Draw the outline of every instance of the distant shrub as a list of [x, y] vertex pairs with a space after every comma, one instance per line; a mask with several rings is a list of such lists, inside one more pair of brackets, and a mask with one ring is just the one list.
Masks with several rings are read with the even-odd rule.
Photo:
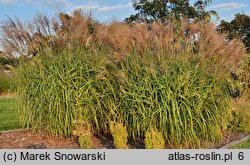
[[235, 132], [243, 132], [250, 133], [250, 111], [249, 106], [250, 108], [250, 102], [248, 97], [246, 97], [242, 96], [242, 97], [235, 100], [232, 100], [231, 107], [232, 107], [228, 117], [228, 123], [227, 127], [228, 131]]
[[110, 130], [114, 140], [114, 146], [118, 149], [127, 149], [128, 147], [127, 143], [128, 141], [128, 136], [127, 129], [122, 123], [116, 122], [111, 122], [110, 125]]
[[148, 130], [145, 134], [145, 139], [144, 141], [146, 150], [147, 149], [163, 149], [167, 146], [165, 146], [165, 141], [161, 132], [156, 131], [152, 129], [150, 130]]
[[234, 132], [250, 132], [250, 125], [249, 116], [245, 113], [241, 111], [237, 110], [238, 111], [233, 111], [231, 115], [231, 117], [229, 121], [228, 128], [229, 131]]
[[246, 55], [245, 55], [239, 67], [236, 71], [231, 71], [230, 75], [225, 84], [225, 90], [228, 95], [233, 98], [240, 98], [241, 96], [250, 98], [249, 92], [250, 90], [250, 55], [248, 54]]
[[226, 90], [228, 95], [232, 98], [231, 101], [231, 111], [229, 111], [228, 124], [228, 130], [234, 132], [250, 132], [250, 108], [249, 110], [250, 104], [250, 55], [246, 54], [244, 57], [238, 70], [234, 71], [231, 72], [231, 76], [230, 77], [227, 81], [225, 88]]
[[16, 85], [15, 74], [11, 72], [7, 73], [4, 73], [4, 72], [0, 70], [0, 93], [6, 93], [15, 92]]

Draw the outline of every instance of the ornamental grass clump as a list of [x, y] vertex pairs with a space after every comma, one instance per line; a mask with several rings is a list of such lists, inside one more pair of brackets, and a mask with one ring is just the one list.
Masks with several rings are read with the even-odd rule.
[[46, 129], [50, 134], [61, 136], [70, 137], [74, 129], [74, 121], [78, 120], [80, 114], [84, 116], [84, 122], [88, 121], [94, 131], [106, 134], [110, 132], [110, 122], [115, 118], [123, 123], [128, 132], [128, 138], [138, 141], [144, 141], [145, 134], [149, 127], [153, 127], [162, 133], [163, 137], [171, 147], [179, 146], [189, 144], [189, 147], [199, 147], [202, 140], [217, 142], [221, 139], [221, 132], [216, 128], [220, 128], [227, 105], [227, 99], [220, 87], [221, 85], [217, 77], [206, 72], [206, 68], [200, 65], [196, 57], [189, 61], [182, 58], [173, 59], [162, 55], [161, 59], [151, 53], [142, 57], [134, 53], [127, 55], [121, 62], [113, 61], [108, 54], [109, 50], [104, 50], [96, 51], [85, 49], [77, 49], [73, 50], [66, 50], [56, 56], [52, 55], [45, 58], [37, 56], [19, 67], [17, 71], [19, 86], [18, 90], [19, 96], [19, 108], [23, 124], [34, 129]]
[[91, 118], [90, 124], [94, 125], [98, 128], [105, 128], [104, 126], [100, 126], [97, 124], [106, 119], [99, 120], [99, 115], [103, 115], [96, 106], [97, 102], [101, 96], [99, 96], [95, 88], [96, 78], [103, 68], [102, 59], [101, 54], [94, 54], [83, 50], [81, 51], [68, 51], [62, 52], [56, 56], [40, 57], [36, 57], [29, 61], [24, 62], [18, 69], [18, 82], [19, 108], [21, 115], [21, 122], [27, 127], [31, 126], [34, 130], [44, 128], [51, 134], [59, 136], [63, 136], [67, 137], [71, 136], [74, 126], [74, 121], [78, 120], [79, 116], [79, 109], [82, 109], [81, 115], [86, 116], [82, 119]]
[[[124, 145], [116, 148], [126, 148], [127, 139], [143, 142], [149, 128], [153, 128], [161, 134], [167, 146], [173, 148], [178, 147], [199, 148], [203, 142], [218, 143], [222, 137], [222, 129], [226, 122], [229, 106], [228, 102], [230, 98], [225, 88], [225, 82], [228, 77], [229, 69], [237, 69], [241, 56], [244, 52], [242, 45], [238, 40], [230, 41], [225, 41], [223, 36], [216, 33], [211, 25], [204, 25], [197, 23], [190, 23], [184, 20], [176, 24], [170, 22], [166, 25], [156, 22], [149, 25], [142, 23], [137, 23], [131, 26], [123, 23], [115, 22], [107, 24], [100, 24], [76, 12], [71, 16], [61, 15], [59, 22], [54, 21], [42, 22], [46, 18], [40, 17], [38, 26], [54, 24], [55, 31], [51, 31], [52, 35], [47, 31], [38, 36], [28, 31], [34, 37], [38, 37], [38, 41], [21, 34], [23, 43], [42, 46], [43, 49], [28, 46], [27, 53], [31, 52], [28, 57], [20, 61], [20, 65], [17, 69], [19, 109], [23, 126], [37, 130], [42, 129], [53, 135], [67, 137], [72, 136], [75, 129], [75, 121], [79, 121], [79, 117], [82, 116], [81, 121], [91, 126], [91, 132], [115, 135], [116, 130], [123, 131], [121, 141]], [[11, 38], [15, 40], [13, 36], [23, 32], [24, 26], [12, 26], [9, 30], [6, 24], [4, 33], [5, 39]], [[199, 42], [195, 45], [190, 41], [197, 30], [200, 34]], [[5, 46], [11, 46], [12, 39]], [[39, 45], [34, 41], [45, 42]], [[114, 124], [110, 121], [120, 121]], [[84, 139], [80, 138], [79, 140], [85, 143]], [[19, 50], [18, 45], [14, 50]], [[72, 29], [75, 34], [71, 35]]]
[[166, 57], [159, 60], [155, 57], [150, 55], [142, 57], [135, 55], [131, 55], [124, 59], [120, 67], [118, 77], [122, 99], [119, 106], [123, 109], [118, 110], [122, 115], [124, 122], [127, 126], [130, 136], [135, 140], [143, 140], [145, 133], [150, 126], [157, 128], [163, 135], [170, 147], [176, 147], [188, 144], [192, 147], [196, 147], [200, 146], [201, 139], [216, 142], [220, 141], [221, 137], [221, 132], [217, 130], [224, 119], [224, 113], [227, 107], [227, 97], [220, 88], [220, 81], [214, 76], [207, 73], [205, 68], [200, 65], [196, 58], [186, 62], [178, 59], [173, 60]]

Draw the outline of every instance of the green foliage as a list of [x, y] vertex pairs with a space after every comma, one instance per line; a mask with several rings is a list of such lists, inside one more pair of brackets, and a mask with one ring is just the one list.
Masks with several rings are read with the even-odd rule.
[[147, 149], [164, 149], [165, 147], [165, 141], [163, 137], [161, 132], [156, 131], [152, 129], [150, 130], [148, 130], [145, 134], [145, 139], [144, 141], [146, 150]]
[[18, 91], [20, 98], [19, 103], [20, 103], [19, 107], [22, 118], [23, 124], [27, 127], [31, 126], [35, 129], [44, 128], [51, 134], [62, 136], [71, 136], [74, 126], [74, 122], [78, 120], [79, 109], [83, 109], [82, 115], [88, 114], [93, 120], [91, 121], [97, 121], [100, 114], [95, 111], [99, 111], [94, 108], [96, 103], [95, 101], [94, 94], [92, 95], [95, 91], [92, 87], [95, 83], [96, 77], [102, 66], [102, 62], [98, 54], [95, 55], [86, 51], [80, 51], [66, 52], [66, 51], [57, 56], [49, 56], [45, 58], [37, 57], [32, 60], [21, 65], [17, 71], [19, 88]]
[[128, 18], [125, 19], [126, 22], [134, 22], [140, 20], [140, 21], [144, 21], [145, 20], [149, 22], [156, 21], [160, 20], [162, 22], [166, 22], [170, 19], [173, 18], [179, 20], [184, 17], [191, 19], [207, 22], [211, 20], [211, 15], [217, 16], [217, 13], [214, 11], [207, 11], [206, 12], [205, 7], [211, 3], [211, 0], [199, 0], [194, 3], [194, 5], [191, 5], [189, 0], [163, 0], [159, 1], [155, 0], [154, 1], [146, 0], [133, 0], [133, 6], [136, 11], [138, 11], [138, 13], [134, 15], [132, 15]]
[[209, 141], [216, 141], [220, 140], [221, 133], [213, 129], [220, 126], [224, 111], [226, 107], [226, 98], [220, 89], [220, 83], [212, 76], [206, 73], [204, 68], [199, 67], [197, 61], [190, 61], [187, 63], [177, 59], [162, 59], [159, 61], [149, 56], [141, 57], [134, 55], [128, 57], [122, 66], [121, 72], [125, 80], [124, 84], [120, 85], [121, 91], [123, 92], [122, 103], [122, 108], [123, 116], [125, 116], [125, 122], [128, 126], [129, 132], [134, 139], [139, 137], [142, 138], [144, 134], [150, 126], [153, 126], [161, 132], [168, 143], [174, 146], [184, 145], [187, 141], [193, 147], [200, 145], [200, 139], [205, 139]]
[[244, 14], [236, 14], [234, 19], [230, 22], [225, 22], [227, 21], [222, 20], [218, 28], [218, 30], [219, 32], [228, 33], [228, 39], [232, 40], [233, 39], [237, 38], [241, 38], [248, 50], [249, 52], [250, 50], [250, 18], [248, 15]]
[[[201, 139], [209, 141], [216, 142], [220, 140], [221, 136], [220, 128], [226, 106], [227, 97], [221, 92], [220, 83], [215, 76], [206, 72], [206, 66], [202, 66], [196, 58], [200, 56], [192, 56], [191, 61], [189, 56], [180, 58], [181, 54], [174, 58], [167, 56], [158, 57], [151, 54], [140, 56], [134, 53], [126, 56], [121, 62], [111, 60], [108, 55], [109, 51], [105, 50], [96, 51], [83, 49], [75, 49], [73, 50], [66, 50], [60, 54], [48, 56], [45, 59], [38, 56], [27, 63], [20, 66], [17, 72], [18, 78], [19, 107], [22, 118], [22, 123], [26, 126], [38, 129], [45, 128], [50, 134], [62, 136], [71, 136], [74, 129], [74, 122], [79, 119], [79, 109], [81, 109], [82, 119], [90, 123], [94, 131], [103, 132], [107, 133], [111, 130], [115, 140], [118, 134], [124, 143], [126, 135], [125, 130], [128, 129], [128, 137], [134, 140], [144, 140], [145, 134], [148, 128], [152, 127], [156, 128], [163, 134], [163, 138], [172, 146], [179, 146], [189, 144], [190, 147], [199, 147]], [[117, 123], [110, 128], [109, 124], [114, 118], [125, 124], [123, 130], [121, 124]], [[116, 130], [123, 132], [116, 134]]]
[[110, 130], [114, 140], [114, 146], [118, 149], [126, 149], [128, 148], [127, 144], [128, 140], [128, 136], [127, 129], [122, 123], [116, 122], [111, 122], [110, 125]]
[[14, 130], [15, 129], [21, 128], [21, 125], [19, 121], [19, 116], [17, 110], [17, 104], [15, 99], [12, 99], [0, 98], [0, 131]]

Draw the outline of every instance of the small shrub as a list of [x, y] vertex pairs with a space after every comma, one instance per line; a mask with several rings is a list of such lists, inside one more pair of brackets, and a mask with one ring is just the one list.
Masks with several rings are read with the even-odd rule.
[[246, 132], [246, 133], [250, 132], [250, 119], [249, 112], [247, 113], [246, 111], [239, 109], [232, 111], [231, 115], [229, 119], [228, 126], [228, 130], [232, 132]]
[[145, 139], [144, 141], [146, 150], [147, 149], [164, 149], [165, 147], [165, 141], [163, 137], [161, 132], [159, 132], [156, 130], [150, 129], [152, 130], [148, 130], [145, 135]]
[[128, 140], [128, 135], [126, 127], [121, 123], [113, 122], [111, 122], [110, 125], [110, 130], [114, 140], [114, 144], [117, 149], [126, 149], [128, 148], [127, 144]]
[[92, 143], [91, 138], [92, 134], [91, 132], [91, 128], [89, 124], [83, 124], [85, 123], [81, 120], [75, 122], [75, 130], [73, 132], [74, 135], [77, 136], [78, 136], [78, 141], [81, 149], [91, 149], [92, 147]]
[[84, 135], [80, 135], [78, 138], [78, 142], [79, 142], [81, 150], [82, 149], [92, 149], [91, 134], [90, 132], [86, 132]]

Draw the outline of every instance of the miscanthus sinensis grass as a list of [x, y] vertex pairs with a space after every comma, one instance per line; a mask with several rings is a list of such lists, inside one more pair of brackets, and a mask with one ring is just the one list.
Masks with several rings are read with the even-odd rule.
[[43, 57], [36, 57], [25, 63], [18, 68], [19, 86], [18, 90], [19, 96], [19, 109], [22, 116], [22, 121], [25, 126], [35, 129], [45, 129], [51, 134], [68, 137], [72, 135], [74, 124], [81, 112], [83, 121], [88, 121], [94, 131], [110, 133], [110, 121], [121, 121], [127, 129], [129, 138], [135, 140], [143, 141], [146, 131], [150, 128], [157, 128], [162, 134], [168, 146], [173, 147], [178, 147], [183, 145], [191, 147], [199, 147], [202, 140], [217, 142], [221, 140], [221, 127], [225, 111], [227, 98], [222, 91], [220, 82], [215, 75], [209, 74], [203, 66], [199, 62], [196, 56], [188, 60], [183, 60], [183, 58], [170, 58], [164, 54], [160, 59], [153, 54], [141, 56], [134, 53], [128, 54], [121, 62], [114, 61], [109, 56], [109, 50], [103, 50], [97, 51], [82, 49], [66, 50], [60, 54]]

